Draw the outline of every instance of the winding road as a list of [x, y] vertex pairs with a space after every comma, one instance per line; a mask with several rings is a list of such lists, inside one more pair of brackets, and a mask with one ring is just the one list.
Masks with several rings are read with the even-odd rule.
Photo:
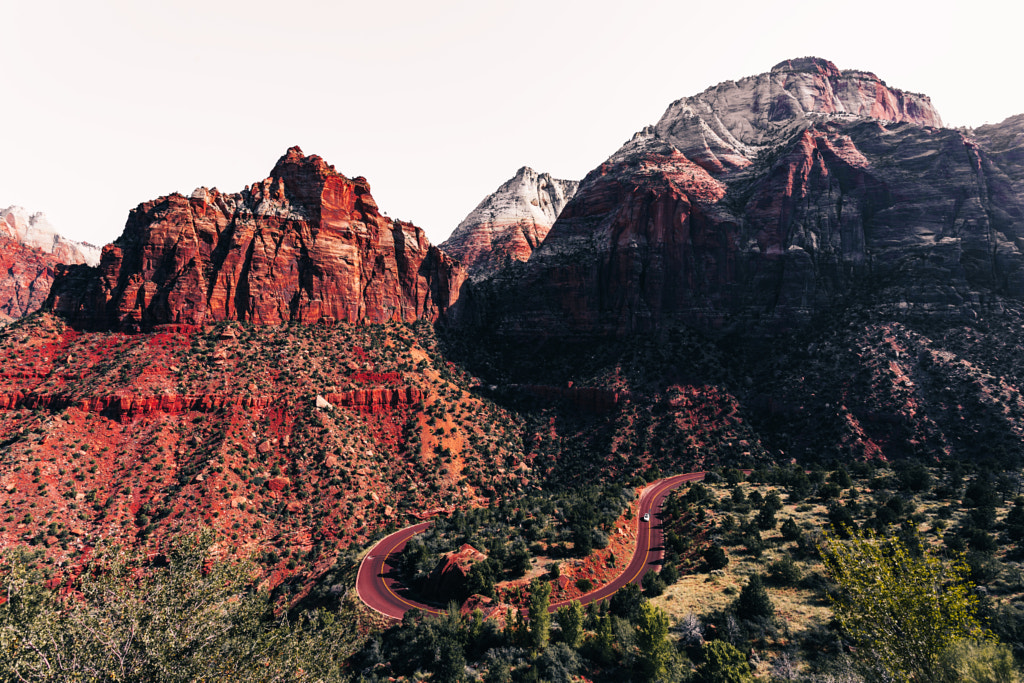
[[[659, 565], [664, 556], [662, 526], [660, 516], [661, 505], [671, 491], [686, 482], [703, 480], [706, 472], [695, 472], [662, 479], [648, 486], [641, 495], [637, 527], [637, 546], [629, 564], [616, 579], [580, 597], [582, 605], [605, 599], [627, 584], [640, 582], [646, 572]], [[357, 575], [356, 586], [358, 595], [370, 608], [391, 619], [400, 620], [408, 610], [417, 609], [437, 614], [442, 610], [411, 600], [406, 588], [397, 581], [388, 561], [391, 555], [402, 550], [409, 539], [427, 528], [431, 522], [424, 522], [400, 530], [386, 537], [373, 546], [361, 563]], [[564, 601], [550, 605], [551, 612], [568, 601]], [[644, 512], [650, 512], [650, 522], [642, 522]]]

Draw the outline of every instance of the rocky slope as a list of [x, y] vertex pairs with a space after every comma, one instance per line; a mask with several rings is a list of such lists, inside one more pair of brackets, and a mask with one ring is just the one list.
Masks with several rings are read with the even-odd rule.
[[68, 268], [59, 272], [46, 306], [80, 327], [95, 329], [148, 329], [165, 324], [198, 325], [226, 319], [261, 323], [337, 321], [378, 323], [392, 321], [433, 320], [457, 299], [465, 271], [429, 242], [422, 230], [411, 224], [392, 220], [380, 213], [365, 178], [348, 179], [317, 156], [306, 156], [295, 146], [278, 161], [269, 177], [234, 195], [200, 187], [188, 197], [176, 194], [141, 204], [131, 212], [122, 236], [105, 248], [98, 268]]
[[459, 259], [472, 275], [486, 275], [494, 272], [511, 260], [525, 261], [544, 239], [556, 219], [579, 185], [577, 181], [555, 179], [546, 173], [539, 173], [528, 167], [522, 167], [514, 176], [481, 202], [456, 228], [448, 239], [440, 245], [443, 250]]
[[4, 275], [0, 280], [0, 322], [8, 322], [38, 309], [45, 301], [53, 281], [55, 270], [62, 264], [97, 263], [99, 256], [99, 249], [90, 245], [67, 240], [56, 233], [42, 213], [30, 214], [20, 207], [9, 207], [0, 212], [0, 270]]
[[1024, 297], [1024, 205], [1010, 178], [970, 135], [932, 126], [941, 122], [926, 98], [894, 91], [869, 74], [842, 72], [820, 59], [787, 61], [766, 74], [715, 87], [698, 96], [673, 103], [657, 125], [642, 131], [587, 177], [528, 263], [479, 286], [465, 301], [463, 322], [520, 338], [541, 335], [580, 340], [621, 336], [676, 320], [710, 329], [774, 329], [800, 324], [853, 298], [871, 302], [879, 312], [966, 317], [1001, 308], [1002, 299]]
[[431, 327], [425, 324], [264, 326], [225, 321], [203, 331], [167, 330], [153, 333], [79, 332], [52, 314], [38, 313], [0, 329], [0, 547], [39, 545], [53, 573], [65, 577], [97, 548], [114, 542], [158, 557], [173, 536], [207, 525], [217, 533], [217, 556], [257, 559], [271, 587], [284, 583], [299, 593], [311, 587], [313, 580], [386, 527], [413, 522], [456, 507], [486, 504], [486, 498], [514, 495], [534, 479], [516, 415], [478, 396], [469, 378], [439, 357]]

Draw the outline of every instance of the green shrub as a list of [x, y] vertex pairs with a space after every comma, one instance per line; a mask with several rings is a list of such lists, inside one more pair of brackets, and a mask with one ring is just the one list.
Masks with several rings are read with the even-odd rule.
[[940, 659], [943, 676], [940, 683], [1019, 683], [1021, 678], [1015, 667], [1011, 649], [1002, 643], [986, 640], [963, 639], [953, 643], [942, 652]]
[[729, 558], [721, 546], [714, 544], [709, 547], [703, 554], [703, 558], [711, 570], [724, 569], [729, 563]]
[[746, 657], [734, 646], [724, 641], [716, 640], [703, 645], [701, 652], [703, 662], [695, 670], [694, 683], [749, 683], [754, 680]]

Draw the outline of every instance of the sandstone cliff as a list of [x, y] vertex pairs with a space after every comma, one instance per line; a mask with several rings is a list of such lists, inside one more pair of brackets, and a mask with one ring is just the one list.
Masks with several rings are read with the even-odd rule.
[[807, 59], [782, 63], [769, 73], [712, 88], [698, 96], [673, 103], [658, 124], [642, 131], [585, 178], [545, 240], [526, 263], [479, 285], [466, 300], [466, 320], [503, 334], [585, 340], [654, 329], [673, 319], [709, 329], [785, 328], [854, 299], [886, 313], [973, 317], [984, 309], [999, 308], [1003, 299], [1024, 297], [1024, 206], [1012, 180], [967, 133], [936, 127], [940, 120], [926, 97], [893, 91], [871, 74], [842, 72], [825, 60]]
[[234, 195], [199, 187], [190, 197], [175, 194], [138, 205], [130, 214], [123, 235], [105, 248], [98, 268], [68, 268], [60, 271], [46, 305], [78, 326], [93, 328], [145, 329], [164, 324], [195, 325], [229, 319], [263, 323], [329, 320], [375, 323], [393, 321], [435, 320], [457, 297], [465, 270], [429, 242], [422, 230], [411, 224], [390, 219], [380, 213], [365, 178], [346, 178], [316, 155], [306, 156], [294, 146], [277, 162], [269, 177]]
[[0, 211], [0, 271], [6, 275], [0, 279], [0, 322], [7, 322], [21, 317], [38, 309], [45, 301], [51, 286], [56, 268], [61, 264], [97, 263], [99, 256], [99, 249], [88, 244], [70, 241], [58, 235], [42, 213], [30, 214], [23, 208], [13, 206]]
[[459, 259], [467, 268], [471, 275], [485, 275], [493, 272], [511, 260], [525, 261], [543, 240], [566, 204], [571, 198], [580, 184], [576, 181], [555, 179], [546, 173], [539, 173], [528, 167], [522, 167], [514, 176], [481, 202], [456, 228], [448, 239], [440, 245], [443, 250]]
[[0, 323], [9, 322], [36, 310], [44, 303], [50, 289], [58, 262], [53, 256], [35, 248], [27, 246], [14, 239], [0, 235], [0, 268], [4, 274], [0, 281]]

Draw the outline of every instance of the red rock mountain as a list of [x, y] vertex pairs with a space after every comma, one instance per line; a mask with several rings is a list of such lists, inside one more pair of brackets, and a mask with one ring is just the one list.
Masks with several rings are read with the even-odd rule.
[[485, 275], [494, 272], [511, 260], [525, 261], [543, 240], [560, 213], [580, 184], [576, 181], [555, 179], [546, 173], [539, 173], [528, 167], [522, 167], [514, 176], [481, 202], [456, 228], [448, 239], [440, 245], [443, 250], [459, 259], [473, 275]]
[[42, 213], [30, 214], [21, 207], [12, 206], [0, 211], [0, 267], [6, 275], [0, 279], [0, 322], [6, 322], [23, 316], [38, 309], [45, 301], [53, 281], [55, 270], [62, 264], [97, 263], [99, 256], [99, 249], [88, 244], [67, 240], [56, 233]]
[[822, 59], [800, 59], [779, 64], [770, 73], [716, 86], [700, 95], [673, 103], [657, 125], [644, 130], [585, 178], [545, 240], [525, 265], [478, 287], [466, 301], [466, 317], [502, 334], [583, 339], [621, 335], [652, 329], [672, 320], [714, 329], [790, 326], [851, 300], [891, 313], [972, 317], [1008, 298], [1024, 298], [1024, 203], [1011, 178], [977, 140], [960, 131], [936, 127], [940, 120], [926, 97], [893, 91], [872, 75], [839, 70]]
[[55, 270], [60, 263], [57, 259], [39, 249], [25, 245], [14, 239], [0, 235], [0, 267], [5, 275], [0, 281], [0, 322], [9, 322], [36, 310], [44, 303], [52, 285]]
[[380, 213], [365, 178], [346, 178], [316, 155], [306, 156], [294, 146], [277, 162], [269, 177], [234, 195], [200, 187], [189, 198], [178, 193], [139, 205], [129, 216], [123, 235], [105, 248], [98, 268], [71, 268], [60, 271], [46, 305], [80, 327], [107, 329], [147, 329], [166, 324], [196, 325], [230, 319], [260, 323], [330, 320], [376, 323], [391, 321], [434, 320], [456, 300], [465, 270], [429, 242], [422, 230], [411, 224], [392, 220]]

